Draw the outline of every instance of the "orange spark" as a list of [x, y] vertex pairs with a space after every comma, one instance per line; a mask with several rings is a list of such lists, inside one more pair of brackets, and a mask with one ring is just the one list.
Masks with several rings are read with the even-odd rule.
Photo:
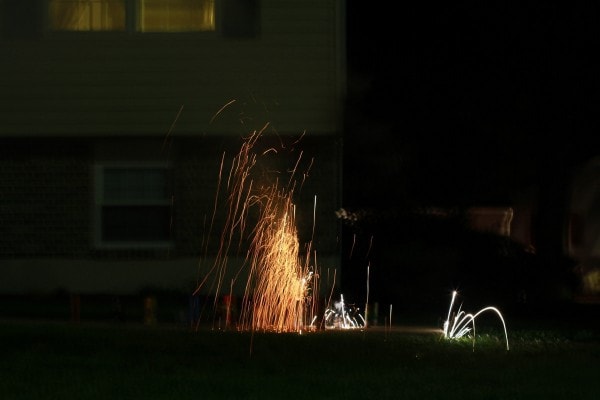
[[[235, 274], [235, 279], [242, 275], [241, 269], [246, 269], [247, 277], [238, 324], [240, 330], [287, 332], [300, 331], [308, 328], [310, 321], [314, 321], [317, 274], [315, 272], [316, 262], [312, 267], [309, 262], [312, 249], [312, 240], [305, 246], [306, 256], [302, 256], [295, 218], [295, 206], [292, 200], [296, 184], [293, 179], [300, 162], [301, 154], [290, 173], [290, 178], [285, 188], [281, 188], [277, 178], [273, 183], [260, 185], [254, 182], [253, 169], [258, 160], [253, 148], [269, 124], [257, 131], [244, 140], [239, 153], [232, 161], [226, 188], [226, 215], [215, 262], [209, 274], [213, 276], [212, 288], [217, 302], [227, 270], [227, 261], [235, 240], [238, 252], [247, 241], [248, 247], [243, 267]], [[196, 294], [206, 282], [208, 275], [195, 290]], [[250, 230], [248, 224], [255, 221], [254, 216], [257, 221]], [[220, 171], [218, 188], [222, 187]], [[215, 197], [215, 211], [219, 196]]]

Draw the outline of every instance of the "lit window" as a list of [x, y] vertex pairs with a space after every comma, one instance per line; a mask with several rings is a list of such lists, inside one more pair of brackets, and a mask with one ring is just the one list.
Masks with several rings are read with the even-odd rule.
[[168, 171], [165, 166], [157, 165], [149, 166], [97, 166], [96, 171], [96, 243], [101, 246], [135, 246], [168, 244], [170, 239], [171, 209], [168, 186]]
[[51, 30], [66, 31], [124, 31], [126, 28], [125, 0], [49, 0], [49, 21]]
[[214, 0], [139, 0], [139, 30], [143, 32], [172, 32], [211, 31], [215, 29], [215, 19]]
[[50, 28], [55, 31], [130, 31], [153, 32], [188, 32], [215, 31], [215, 9], [214, 0], [49, 0], [48, 16]]

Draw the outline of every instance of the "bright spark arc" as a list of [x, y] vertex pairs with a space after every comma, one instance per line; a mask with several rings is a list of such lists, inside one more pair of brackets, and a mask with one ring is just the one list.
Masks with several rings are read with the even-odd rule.
[[[328, 308], [325, 312], [325, 329], [341, 329], [345, 330], [350, 329], [361, 329], [366, 327], [366, 322], [364, 317], [359, 312], [359, 310], [352, 307], [347, 307], [342, 293], [340, 296], [340, 301], [334, 303], [334, 308]], [[362, 323], [357, 320], [357, 317], [361, 319]]]
[[503, 317], [500, 311], [495, 307], [489, 306], [482, 309], [474, 314], [466, 313], [459, 307], [458, 311], [451, 320], [451, 316], [457, 292], [453, 291], [447, 318], [443, 326], [443, 333], [445, 338], [452, 339], [458, 339], [468, 334], [473, 330], [473, 345], [474, 347], [475, 335], [475, 319], [482, 313], [488, 311], [494, 311], [499, 317], [503, 325], [506, 343], [506, 349], [509, 350], [509, 345], [506, 325]]

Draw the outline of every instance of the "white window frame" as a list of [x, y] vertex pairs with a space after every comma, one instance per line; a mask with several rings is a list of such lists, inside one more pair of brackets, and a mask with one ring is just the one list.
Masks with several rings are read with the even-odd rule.
[[94, 165], [93, 172], [94, 201], [93, 208], [93, 247], [99, 249], [161, 249], [173, 247], [173, 242], [171, 238], [163, 240], [105, 241], [103, 238], [102, 225], [103, 227], [102, 208], [108, 205], [141, 206], [147, 205], [168, 207], [172, 210], [172, 201], [167, 192], [164, 199], [150, 199], [146, 201], [141, 199], [120, 201], [106, 201], [104, 197], [105, 193], [104, 176], [107, 169], [117, 168], [128, 169], [165, 169], [168, 178], [169, 174], [169, 167], [167, 163], [155, 162], [102, 162]]

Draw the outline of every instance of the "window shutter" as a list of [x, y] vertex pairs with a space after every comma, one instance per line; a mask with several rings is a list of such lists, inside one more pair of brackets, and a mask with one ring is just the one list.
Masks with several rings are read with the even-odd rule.
[[221, 31], [223, 36], [229, 38], [250, 38], [257, 37], [260, 32], [260, 13], [259, 0], [222, 0], [221, 9], [222, 16], [221, 23]]

